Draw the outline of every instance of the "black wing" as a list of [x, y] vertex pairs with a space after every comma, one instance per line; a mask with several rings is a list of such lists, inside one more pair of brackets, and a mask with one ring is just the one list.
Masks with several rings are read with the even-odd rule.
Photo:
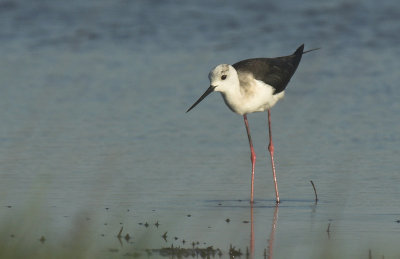
[[304, 43], [291, 55], [282, 57], [272, 58], [258, 58], [243, 60], [232, 65], [239, 73], [244, 72], [248, 72], [252, 73], [255, 79], [260, 80], [269, 85], [275, 88], [274, 94], [278, 94], [284, 90], [295, 72], [302, 57], [303, 52], [304, 48]]

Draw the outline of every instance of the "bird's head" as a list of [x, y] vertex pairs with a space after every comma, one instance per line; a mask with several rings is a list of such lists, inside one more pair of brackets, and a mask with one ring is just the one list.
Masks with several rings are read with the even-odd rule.
[[227, 92], [234, 84], [238, 84], [238, 76], [236, 71], [235, 68], [230, 65], [226, 64], [220, 64], [211, 70], [208, 76], [210, 81], [210, 86], [202, 96], [186, 111], [188, 112], [192, 109], [199, 103], [207, 96], [212, 92], [216, 91], [219, 92]]
[[237, 80], [237, 73], [235, 69], [231, 65], [225, 64], [220, 64], [211, 70], [208, 76], [210, 81], [210, 86], [214, 87], [214, 91], [221, 92], [225, 92], [235, 84]]

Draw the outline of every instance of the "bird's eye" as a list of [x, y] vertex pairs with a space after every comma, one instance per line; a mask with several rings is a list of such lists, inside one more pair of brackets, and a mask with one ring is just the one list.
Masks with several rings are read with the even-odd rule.
[[221, 78], [223, 80], [225, 80], [227, 77], [227, 75], [222, 75]]

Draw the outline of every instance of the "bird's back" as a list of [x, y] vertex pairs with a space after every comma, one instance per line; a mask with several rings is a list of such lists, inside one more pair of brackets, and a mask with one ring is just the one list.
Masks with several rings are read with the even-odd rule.
[[304, 43], [291, 55], [287, 56], [272, 58], [256, 58], [243, 60], [232, 65], [236, 69], [238, 74], [243, 73], [252, 73], [254, 78], [257, 80], [260, 80], [267, 84], [271, 86], [275, 89], [274, 94], [278, 94], [284, 90], [295, 72], [302, 57], [303, 52], [304, 48]]

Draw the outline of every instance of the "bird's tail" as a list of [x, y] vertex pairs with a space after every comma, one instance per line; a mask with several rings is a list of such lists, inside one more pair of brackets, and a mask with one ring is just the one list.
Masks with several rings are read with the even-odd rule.
[[308, 50], [303, 52], [303, 54], [313, 51], [321, 49], [319, 48], [313, 48], [315, 49]]

